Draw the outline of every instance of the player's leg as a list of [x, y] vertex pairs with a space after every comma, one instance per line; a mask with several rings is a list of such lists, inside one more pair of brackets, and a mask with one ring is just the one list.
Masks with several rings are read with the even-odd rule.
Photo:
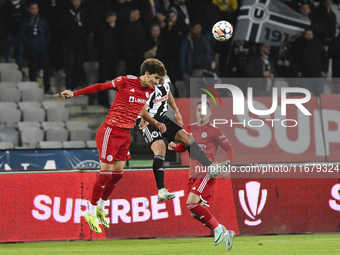
[[200, 148], [191, 135], [187, 133], [184, 129], [180, 129], [176, 134], [174, 138], [175, 141], [181, 143], [185, 145], [190, 155], [190, 157], [196, 160], [203, 166], [208, 167], [209, 173], [210, 173], [210, 177], [215, 178], [221, 171], [221, 170], [225, 169], [229, 166], [230, 162], [231, 161], [224, 161], [220, 163], [215, 163], [211, 162], [205, 153], [203, 149]]
[[113, 164], [109, 164], [101, 162], [101, 170], [92, 190], [92, 194], [89, 206], [89, 210], [85, 215], [85, 219], [89, 224], [90, 228], [94, 231], [98, 233], [101, 233], [102, 231], [98, 223], [97, 214], [97, 208], [98, 202], [106, 185], [109, 181], [111, 179], [113, 168]]
[[106, 216], [105, 210], [105, 206], [107, 201], [111, 195], [115, 187], [119, 181], [123, 176], [124, 171], [123, 171], [126, 161], [114, 161], [113, 166], [113, 171], [111, 172], [111, 176], [109, 180], [107, 181], [103, 190], [101, 193], [101, 196], [98, 202], [98, 204], [96, 210], [96, 215], [97, 217], [104, 226], [104, 227], [108, 228], [110, 227], [106, 220], [105, 216]]
[[226, 228], [218, 222], [208, 209], [210, 200], [212, 196], [213, 189], [216, 183], [216, 179], [211, 179], [208, 173], [204, 178], [195, 179], [190, 185], [190, 192], [188, 196], [187, 202], [187, 206], [191, 213], [192, 217], [201, 222], [210, 229], [214, 230], [214, 234], [215, 238], [214, 244], [217, 245], [224, 241], [229, 249], [230, 250], [232, 246], [232, 240], [235, 234], [233, 231], [226, 230]]
[[175, 194], [170, 193], [165, 189], [164, 180], [164, 163], [166, 152], [166, 148], [165, 143], [163, 139], [161, 139], [154, 141], [151, 145], [151, 149], [154, 153], [153, 170], [158, 190], [158, 201], [163, 201], [170, 200], [174, 198], [175, 198]]
[[190, 155], [190, 157], [196, 160], [202, 164], [204, 166], [209, 166], [214, 162], [211, 162], [204, 152], [195, 141], [189, 133], [187, 133], [183, 128], [176, 133], [174, 140], [181, 143], [185, 145]]

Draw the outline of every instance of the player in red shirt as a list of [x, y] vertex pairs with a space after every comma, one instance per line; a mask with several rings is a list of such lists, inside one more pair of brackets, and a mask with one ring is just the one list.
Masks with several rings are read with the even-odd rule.
[[126, 160], [130, 159], [130, 155], [129, 148], [131, 139], [129, 129], [132, 129], [139, 114], [144, 119], [156, 126], [163, 134], [166, 130], [166, 126], [152, 118], [146, 111], [142, 111], [144, 105], [153, 92], [155, 84], [159, 84], [160, 79], [166, 75], [166, 70], [162, 62], [156, 59], [147, 59], [142, 64], [140, 70], [142, 75], [138, 77], [130, 75], [118, 77], [110, 82], [95, 84], [74, 92], [67, 90], [60, 92], [63, 98], [69, 98], [85, 94], [90, 94], [112, 89], [117, 91], [114, 102], [110, 108], [104, 123], [100, 126], [97, 132], [96, 139], [101, 165], [101, 171], [99, 176], [94, 185], [89, 210], [85, 215], [85, 219], [89, 224], [90, 228], [97, 233], [101, 233], [102, 231], [98, 223], [98, 218], [104, 226], [109, 228], [109, 224], [106, 222], [104, 208], [106, 202], [109, 198], [115, 186], [123, 176], [123, 170]]
[[[229, 251], [232, 247], [233, 239], [235, 235], [234, 231], [228, 230], [216, 220], [207, 208], [211, 199], [214, 187], [216, 182], [216, 178], [211, 178], [211, 174], [196, 171], [196, 166], [202, 166], [196, 159], [191, 159], [190, 176], [188, 186], [188, 191], [187, 206], [190, 211], [192, 216], [214, 231], [215, 237], [215, 246], [224, 241]], [[189, 125], [186, 129], [187, 133], [191, 133], [196, 142], [205, 152], [209, 159], [214, 163], [216, 152], [219, 145], [226, 153], [226, 157], [230, 162], [230, 166], [234, 156], [234, 151], [230, 143], [222, 130], [214, 126], [209, 120], [211, 113], [211, 105], [209, 101], [207, 101], [207, 114], [203, 115], [201, 112], [202, 101], [200, 99], [196, 104], [196, 114], [198, 121], [195, 123]], [[187, 149], [182, 143], [176, 144], [172, 142], [168, 146], [168, 150], [174, 150], [177, 152], [183, 152]], [[230, 172], [226, 171], [219, 174], [221, 178], [229, 177]]]

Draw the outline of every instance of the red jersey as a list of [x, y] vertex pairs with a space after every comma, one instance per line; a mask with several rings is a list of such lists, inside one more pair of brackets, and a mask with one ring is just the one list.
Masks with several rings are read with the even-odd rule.
[[[234, 151], [229, 141], [220, 128], [215, 126], [210, 122], [202, 126], [198, 126], [197, 123], [190, 124], [186, 129], [187, 132], [192, 134], [193, 137], [196, 142], [204, 151], [209, 159], [213, 162], [215, 162], [215, 156], [219, 145], [226, 153], [226, 159], [231, 161], [231, 165], [233, 160], [234, 155]], [[182, 144], [178, 143], [176, 147], [175, 151], [182, 152], [186, 150], [186, 147]], [[202, 165], [194, 159], [191, 159], [191, 166], [200, 166]], [[190, 176], [194, 177], [194, 169], [191, 167], [190, 172]]]
[[144, 88], [141, 83], [139, 77], [131, 75], [126, 76], [121, 76], [116, 78], [110, 82], [105, 83], [95, 84], [74, 92], [74, 97], [83, 94], [88, 94], [95, 93], [106, 90], [112, 89], [117, 91], [113, 104], [110, 108], [105, 120], [105, 123], [111, 126], [115, 126], [120, 128], [133, 129], [136, 120], [144, 105], [155, 89], [150, 87]]

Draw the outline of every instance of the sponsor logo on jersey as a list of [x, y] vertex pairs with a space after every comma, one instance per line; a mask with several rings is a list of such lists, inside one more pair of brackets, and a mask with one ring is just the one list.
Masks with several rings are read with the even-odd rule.
[[129, 91], [134, 92], [135, 92], [134, 88]]
[[154, 103], [163, 102], [161, 101], [166, 101], [168, 99], [168, 95], [167, 95], [163, 97], [158, 99], [154, 99], [153, 102]]
[[134, 96], [130, 96], [129, 98], [129, 102], [132, 102], [145, 104], [146, 102], [146, 100], [145, 99], [135, 98]]

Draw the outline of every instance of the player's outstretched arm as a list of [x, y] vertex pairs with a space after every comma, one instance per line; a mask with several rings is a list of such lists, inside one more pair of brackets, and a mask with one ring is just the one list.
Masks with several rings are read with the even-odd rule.
[[181, 114], [178, 108], [171, 92], [169, 92], [169, 96], [167, 101], [170, 106], [173, 110], [175, 115], [175, 119], [177, 123], [181, 126], [185, 125], [183, 123], [183, 122]]
[[143, 119], [156, 127], [162, 134], [166, 132], [166, 128], [165, 124], [161, 123], [158, 122], [158, 121], [151, 117], [147, 111], [148, 104], [145, 104], [143, 107], [142, 111], [141, 111], [140, 115]]

